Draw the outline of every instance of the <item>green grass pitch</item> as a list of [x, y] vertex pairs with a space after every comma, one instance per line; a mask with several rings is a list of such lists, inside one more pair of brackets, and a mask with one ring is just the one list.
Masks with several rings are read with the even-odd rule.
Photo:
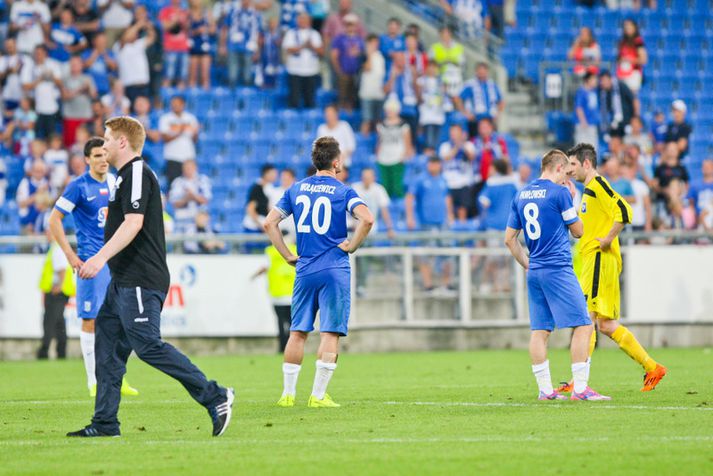
[[[594, 388], [613, 397], [613, 402], [538, 402], [526, 351], [490, 351], [401, 354], [342, 355], [328, 392], [343, 408], [314, 410], [306, 407], [314, 373], [314, 358], [305, 359], [295, 408], [283, 409], [273, 406], [282, 390], [280, 357], [274, 356], [195, 358], [195, 362], [212, 378], [235, 387], [237, 394], [232, 423], [223, 438], [211, 438], [209, 417], [177, 382], [131, 357], [128, 378], [142, 395], [123, 399], [119, 415], [122, 423], [122, 438], [68, 439], [63, 435], [88, 423], [94, 406], [85, 390], [83, 366], [80, 360], [61, 362], [0, 362], [0, 474], [196, 474], [383, 475], [404, 474], [713, 474], [713, 353], [708, 349], [655, 349], [653, 355], [668, 366], [670, 373], [653, 393], [641, 394], [642, 371], [619, 350], [597, 350], [590, 382]], [[549, 355], [554, 383], [570, 375], [567, 352], [557, 350]]]

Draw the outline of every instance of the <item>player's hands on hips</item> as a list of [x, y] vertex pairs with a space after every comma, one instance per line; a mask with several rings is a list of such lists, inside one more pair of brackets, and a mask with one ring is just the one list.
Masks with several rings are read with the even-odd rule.
[[596, 238], [596, 239], [600, 244], [600, 249], [603, 251], [608, 251], [610, 248], [611, 244], [611, 240], [610, 240], [606, 238]]
[[80, 278], [85, 279], [92, 279], [99, 273], [106, 263], [107, 262], [98, 255], [95, 255], [85, 262], [82, 266], [79, 274]]
[[286, 260], [287, 263], [292, 266], [296, 266], [297, 263], [299, 258], [298, 256], [293, 255], [289, 257]]
[[341, 250], [347, 253], [350, 253], [350, 243], [348, 239], [346, 240], [345, 240], [337, 246], [341, 249]]

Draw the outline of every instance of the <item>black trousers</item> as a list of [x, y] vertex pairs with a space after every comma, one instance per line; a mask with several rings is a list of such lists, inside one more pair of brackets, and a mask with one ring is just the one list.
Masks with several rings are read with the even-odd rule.
[[284, 353], [290, 333], [291, 321], [291, 305], [274, 305], [274, 309], [276, 313], [278, 320], [279, 343], [280, 349], [280, 353]]
[[97, 394], [92, 425], [101, 431], [110, 434], [119, 434], [119, 422], [117, 416], [121, 395], [122, 379], [126, 371], [126, 362], [133, 349], [139, 358], [150, 365], [179, 381], [194, 399], [203, 406], [209, 408], [226, 400], [226, 389], [219, 387], [215, 381], [208, 381], [204, 374], [181, 352], [169, 344], [161, 340], [160, 329], [160, 314], [165, 297], [163, 292], [139, 287], [131, 288], [121, 287], [112, 281], [109, 285], [106, 297], [96, 319], [95, 354], [96, 362]]
[[37, 119], [35, 125], [35, 133], [37, 138], [47, 140], [52, 134], [56, 133], [57, 127], [57, 114], [52, 114], [48, 115], [42, 114], [38, 114]]
[[165, 165], [165, 170], [164, 174], [166, 178], [168, 187], [170, 190], [171, 185], [174, 180], [182, 175], [182, 167], [183, 163], [175, 160], [167, 159]]
[[305, 109], [312, 109], [316, 107], [316, 93], [319, 79], [319, 75], [309, 76], [304, 76], [288, 75], [288, 87], [289, 91], [288, 102], [288, 107], [293, 108], [300, 108], [300, 102]]
[[150, 91], [149, 84], [145, 84], [143, 85], [137, 85], [127, 86], [125, 89], [125, 93], [126, 97], [131, 101], [132, 107], [137, 97], [144, 96], [150, 99]]
[[47, 359], [50, 344], [53, 339], [56, 339], [56, 349], [58, 358], [66, 358], [66, 353], [67, 339], [64, 312], [65, 307], [68, 301], [68, 297], [62, 293], [56, 294], [44, 293], [44, 301], [43, 336], [41, 346], [38, 352], [38, 358], [43, 359]]

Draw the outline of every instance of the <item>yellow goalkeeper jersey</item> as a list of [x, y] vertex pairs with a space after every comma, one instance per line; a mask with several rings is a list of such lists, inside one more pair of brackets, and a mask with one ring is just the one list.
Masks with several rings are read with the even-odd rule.
[[[596, 238], [603, 238], [607, 236], [614, 222], [629, 224], [632, 218], [632, 210], [629, 204], [617, 193], [613, 189], [604, 177], [597, 175], [585, 186], [579, 216], [583, 223], [584, 233], [579, 242], [580, 253], [585, 256], [600, 249], [600, 245]], [[618, 237], [613, 240], [609, 252], [615, 255], [621, 261], [619, 241]]]

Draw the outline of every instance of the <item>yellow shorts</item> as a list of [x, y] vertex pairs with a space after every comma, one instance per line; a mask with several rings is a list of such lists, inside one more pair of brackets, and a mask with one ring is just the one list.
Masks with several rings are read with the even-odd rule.
[[597, 318], [610, 319], [620, 319], [620, 289], [619, 278], [621, 271], [621, 261], [615, 254], [598, 251], [581, 257], [581, 269], [579, 273], [579, 283], [586, 297], [588, 310], [597, 313]]

